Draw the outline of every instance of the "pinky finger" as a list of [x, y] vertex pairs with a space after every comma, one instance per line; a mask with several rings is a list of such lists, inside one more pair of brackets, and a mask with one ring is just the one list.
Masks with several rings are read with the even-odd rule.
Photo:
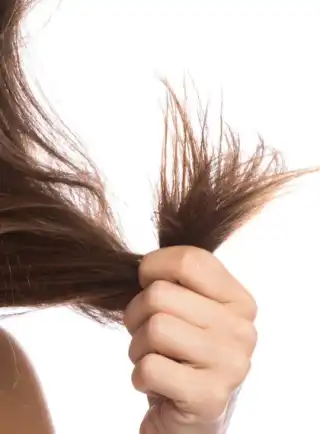
[[175, 402], [177, 407], [181, 410], [195, 415], [199, 415], [207, 411], [206, 407], [209, 407], [211, 413], [213, 405], [218, 403], [217, 400], [218, 396], [212, 396], [212, 391], [214, 384], [213, 378], [208, 378], [208, 370], [195, 369], [190, 365], [178, 363], [159, 354], [150, 353], [140, 360], [136, 365], [133, 371], [132, 378], [133, 386], [139, 391], [151, 396], [162, 396]]

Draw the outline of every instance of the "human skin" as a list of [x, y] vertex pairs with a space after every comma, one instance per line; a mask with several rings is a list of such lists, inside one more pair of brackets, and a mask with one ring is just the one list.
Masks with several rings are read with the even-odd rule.
[[[237, 394], [250, 369], [250, 362], [257, 340], [257, 333], [254, 325], [257, 309], [255, 301], [245, 288], [233, 277], [216, 257], [204, 250], [192, 247], [170, 247], [146, 254], [139, 266], [139, 279], [143, 289], [131, 302], [124, 314], [124, 323], [132, 338], [129, 350], [129, 356], [134, 365], [132, 380], [134, 387], [147, 395], [150, 406], [140, 428], [140, 434], [225, 434], [235, 405]], [[35, 372], [24, 352], [12, 336], [0, 328], [0, 432], [6, 434], [53, 434], [54, 431], [41, 388]]]
[[249, 372], [251, 364], [251, 358], [257, 342], [257, 334], [254, 324], [257, 312], [257, 307], [254, 299], [244, 287], [234, 278], [216, 257], [204, 250], [193, 247], [167, 247], [146, 255], [141, 262], [139, 272], [140, 285], [145, 289], [135, 297], [126, 310], [124, 320], [127, 328], [132, 337], [129, 352], [129, 356], [134, 365], [132, 380], [134, 387], [148, 396], [150, 407], [141, 425], [140, 434], [221, 434], [226, 432], [238, 391]]
[[13, 337], [6, 331], [0, 328], [0, 430], [1, 434], [54, 434], [54, 430], [38, 378], [25, 352]]

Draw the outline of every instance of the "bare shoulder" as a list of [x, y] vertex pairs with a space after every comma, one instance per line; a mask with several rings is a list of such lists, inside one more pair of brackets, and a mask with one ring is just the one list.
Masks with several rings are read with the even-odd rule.
[[26, 354], [14, 337], [5, 330], [0, 328], [0, 410], [1, 434], [54, 434], [54, 430], [52, 425], [51, 420], [38, 378]]

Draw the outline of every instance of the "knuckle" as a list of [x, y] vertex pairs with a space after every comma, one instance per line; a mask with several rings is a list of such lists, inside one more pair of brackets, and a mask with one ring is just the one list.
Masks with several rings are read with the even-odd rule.
[[165, 335], [166, 331], [167, 317], [167, 315], [161, 312], [154, 314], [148, 321], [146, 328], [146, 333], [148, 342], [155, 347], [158, 345], [159, 341], [161, 341]]
[[240, 385], [244, 380], [247, 376], [251, 368], [251, 359], [244, 355], [238, 355], [238, 356], [234, 358], [233, 365], [235, 380], [235, 384], [232, 384], [232, 387], [236, 386], [236, 387]]
[[141, 360], [140, 365], [140, 373], [141, 377], [145, 384], [150, 384], [152, 383], [155, 376], [156, 366], [156, 355], [154, 354], [148, 354]]
[[140, 350], [139, 349], [139, 343], [138, 343], [136, 338], [133, 338], [129, 346], [128, 353], [128, 355], [129, 359], [133, 365], [137, 365], [139, 362], [139, 358], [140, 360], [142, 355]]
[[135, 389], [141, 391], [145, 391], [152, 388], [156, 377], [157, 367], [157, 355], [150, 353], [141, 359], [141, 360], [136, 366], [133, 371], [132, 376], [132, 383]]
[[247, 315], [250, 320], [253, 321], [256, 319], [258, 312], [258, 307], [256, 301], [252, 296], [248, 296], [247, 305], [246, 303], [247, 309]]
[[247, 341], [248, 343], [251, 347], [253, 350], [256, 346], [258, 341], [258, 332], [255, 326], [252, 323], [250, 330], [249, 332], [248, 330]]
[[134, 347], [132, 343], [131, 341], [131, 343], [128, 350], [128, 355], [129, 359], [131, 362], [131, 363], [135, 364], [136, 362], [136, 357], [134, 351]]
[[148, 308], [152, 311], [156, 311], [160, 309], [161, 309], [163, 303], [164, 295], [164, 291], [166, 286], [166, 282], [159, 280], [154, 282], [146, 289], [145, 288], [144, 299], [145, 303]]
[[249, 321], [245, 320], [242, 320], [237, 326], [236, 333], [239, 339], [250, 346], [251, 348], [255, 348], [258, 339], [258, 335], [257, 330], [253, 323]]
[[187, 247], [183, 249], [182, 250], [177, 261], [177, 268], [178, 274], [183, 275], [189, 272], [190, 272], [195, 263], [197, 254], [197, 250], [191, 247]]

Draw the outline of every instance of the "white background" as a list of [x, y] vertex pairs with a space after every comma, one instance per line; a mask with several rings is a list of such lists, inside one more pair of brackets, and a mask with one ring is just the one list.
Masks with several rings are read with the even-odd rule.
[[[157, 177], [163, 126], [159, 101], [165, 93], [154, 74], [164, 73], [177, 90], [181, 89], [183, 74], [186, 70], [191, 74], [205, 102], [211, 96], [213, 110], [219, 106], [220, 89], [223, 88], [225, 119], [243, 136], [243, 146], [251, 145], [257, 131], [271, 144], [283, 150], [290, 167], [320, 164], [320, 83], [319, 48], [320, 34], [318, 2], [305, 0], [288, 1], [148, 0], [63, 0], [57, 9], [57, 1], [41, 0], [29, 19], [28, 67], [39, 79], [45, 93], [67, 123], [82, 136], [92, 156], [109, 179], [126, 234], [134, 250], [143, 253], [157, 247], [150, 218], [152, 210], [152, 191], [149, 180]], [[217, 254], [231, 271], [252, 291], [261, 309], [257, 323], [260, 338], [251, 373], [242, 392], [229, 434], [320, 433], [319, 398], [320, 375], [319, 338], [320, 323], [319, 306], [320, 176], [312, 176], [300, 182], [291, 194], [276, 201], [221, 248]], [[130, 385], [131, 365], [127, 358], [128, 337], [125, 332], [105, 329], [66, 310], [54, 309], [8, 320], [2, 324], [14, 333], [29, 353], [42, 382], [58, 434], [138, 433], [139, 424], [146, 408], [145, 398]]]

